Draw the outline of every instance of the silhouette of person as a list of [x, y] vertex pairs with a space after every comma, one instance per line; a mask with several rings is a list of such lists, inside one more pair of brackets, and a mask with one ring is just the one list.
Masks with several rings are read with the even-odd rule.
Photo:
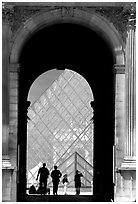
[[76, 169], [76, 173], [74, 178], [76, 191], [76, 195], [79, 195], [80, 193], [81, 181], [81, 177], [83, 177], [82, 173], [77, 170]]
[[57, 195], [58, 187], [60, 180], [60, 178], [62, 175], [60, 171], [60, 170], [57, 169], [57, 166], [54, 166], [54, 169], [51, 173], [52, 180], [53, 184], [53, 195]]
[[42, 193], [45, 195], [47, 187], [47, 180], [49, 175], [49, 171], [46, 167], [46, 163], [43, 163], [43, 167], [39, 168], [39, 169], [36, 180], [38, 180], [39, 174], [40, 176], [39, 180], [40, 184], [40, 190], [42, 196]]
[[67, 184], [69, 183], [68, 178], [66, 173], [63, 177], [62, 182], [64, 185], [64, 194], [66, 194], [67, 190]]

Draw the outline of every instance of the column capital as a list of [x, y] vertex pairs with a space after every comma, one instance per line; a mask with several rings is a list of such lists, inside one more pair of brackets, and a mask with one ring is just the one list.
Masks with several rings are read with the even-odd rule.
[[9, 66], [9, 71], [12, 72], [16, 72], [17, 73], [18, 72], [19, 74], [20, 70], [20, 64], [18, 63], [11, 63]]
[[136, 27], [136, 2], [131, 2], [130, 6], [129, 7], [129, 11], [128, 26], [128, 32], [130, 29], [134, 29], [135, 31]]
[[125, 74], [125, 65], [121, 65], [115, 64], [114, 67], [114, 74]]

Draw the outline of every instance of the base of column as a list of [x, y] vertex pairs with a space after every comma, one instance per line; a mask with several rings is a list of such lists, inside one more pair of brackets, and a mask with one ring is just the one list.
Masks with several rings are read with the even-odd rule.
[[11, 164], [11, 162], [8, 156], [6, 154], [6, 156], [4, 155], [2, 159], [2, 201], [5, 202], [11, 202], [11, 198], [12, 182], [12, 176], [14, 169], [14, 168]]
[[114, 202], [136, 202], [136, 165], [135, 158], [130, 158], [126, 157], [128, 158], [124, 158], [124, 160], [121, 166], [116, 173], [117, 173], [116, 178], [115, 194]]
[[123, 161], [119, 170], [136, 170], [136, 157], [135, 156], [131, 157], [132, 156], [128, 156], [126, 157], [125, 157]]

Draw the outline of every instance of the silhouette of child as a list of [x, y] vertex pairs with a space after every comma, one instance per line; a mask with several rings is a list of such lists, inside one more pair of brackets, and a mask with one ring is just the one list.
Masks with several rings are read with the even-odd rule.
[[63, 177], [62, 183], [64, 184], [64, 194], [68, 194], [66, 193], [67, 191], [67, 185], [69, 182], [67, 176], [67, 175], [66, 173]]

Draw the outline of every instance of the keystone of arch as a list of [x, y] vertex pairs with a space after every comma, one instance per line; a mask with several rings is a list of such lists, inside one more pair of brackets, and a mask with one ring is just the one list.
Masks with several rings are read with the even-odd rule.
[[115, 58], [115, 63], [119, 65], [123, 65], [124, 63], [124, 58], [123, 43], [120, 37], [118, 32], [114, 26], [113, 24], [103, 17], [98, 14], [94, 13], [89, 13], [85, 11], [80, 10], [76, 8], [76, 9], [73, 10], [73, 15], [68, 14], [62, 15], [62, 13], [61, 9], [56, 9], [48, 12], [44, 12], [37, 14], [34, 16], [28, 19], [18, 30], [15, 34], [12, 41], [11, 51], [10, 58], [10, 63], [18, 63], [20, 54], [23, 47], [26, 42], [34, 33], [47, 26], [58, 23], [74, 23], [86, 26], [95, 31], [99, 33], [107, 42], [111, 48], [114, 54]]

